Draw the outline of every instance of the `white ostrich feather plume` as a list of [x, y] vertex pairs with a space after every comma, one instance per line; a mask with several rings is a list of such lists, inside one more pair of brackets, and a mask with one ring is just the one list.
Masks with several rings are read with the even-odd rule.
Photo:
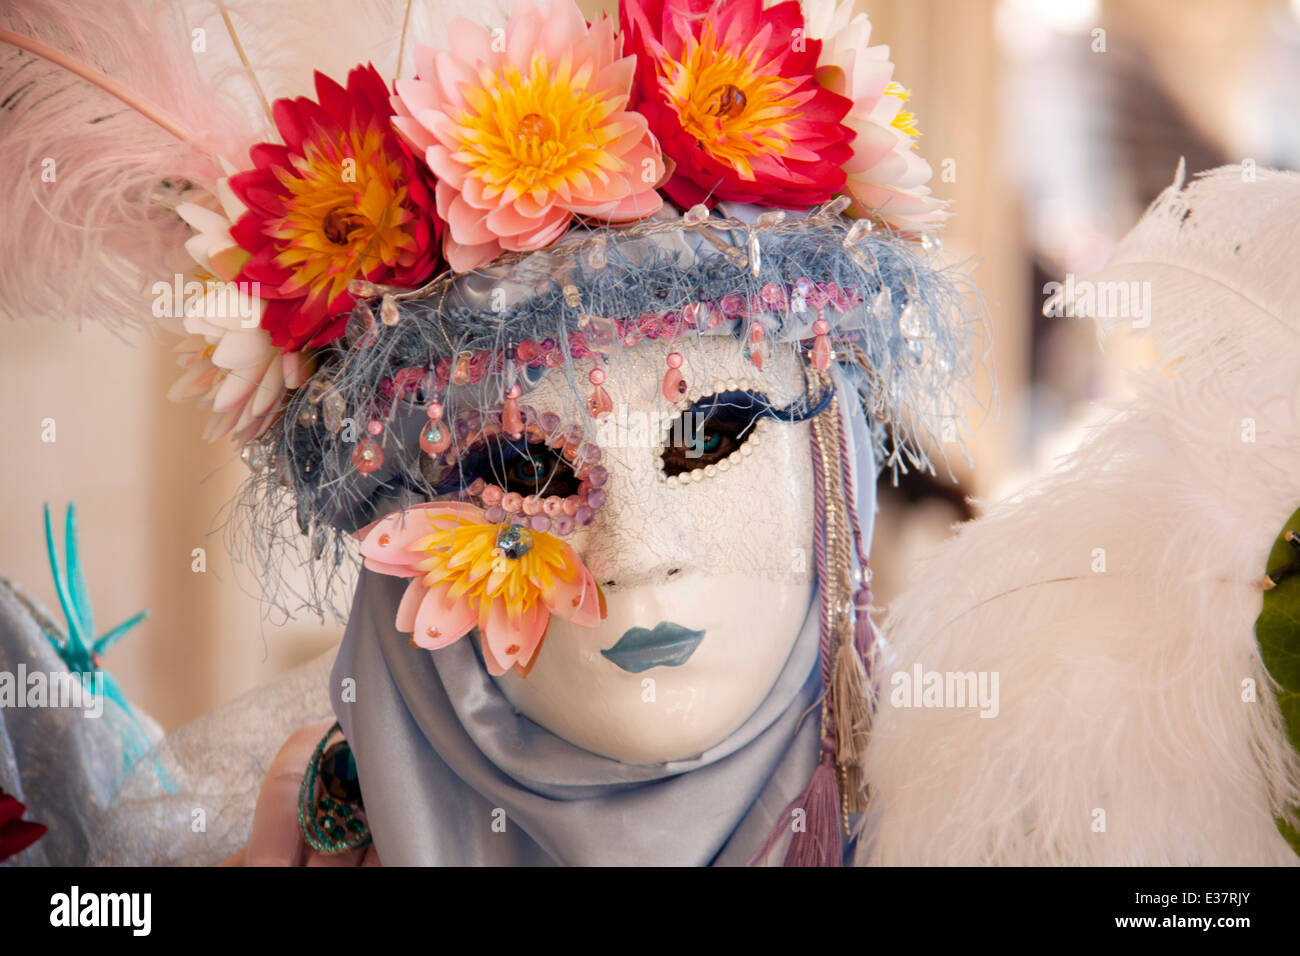
[[[1155, 203], [1096, 280], [1150, 282], [1153, 341], [1170, 364], [1135, 378], [1134, 392], [1056, 471], [967, 524], [918, 570], [917, 583], [890, 607], [884, 627], [889, 657], [880, 669], [881, 697], [868, 759], [872, 813], [861, 861], [876, 864], [1294, 864], [1298, 860], [1276, 828], [1273, 817], [1300, 803], [1300, 759], [1290, 747], [1254, 634], [1267, 552], [1300, 501], [1300, 275], [1300, 175], [1231, 167], [1212, 171], [1183, 189], [1182, 175]], [[998, 674], [997, 716], [980, 717], [978, 709], [893, 707], [891, 678], [920, 666], [925, 672]], [[1129, 320], [1098, 321], [1109, 334]]]

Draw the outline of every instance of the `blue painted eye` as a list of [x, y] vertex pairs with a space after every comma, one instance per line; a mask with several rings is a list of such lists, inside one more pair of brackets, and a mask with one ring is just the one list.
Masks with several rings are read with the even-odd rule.
[[734, 390], [709, 396], [696, 402], [671, 425], [665, 435], [662, 457], [664, 476], [671, 477], [702, 469], [729, 457], [750, 437], [754, 421], [771, 405], [761, 393]]
[[542, 471], [541, 463], [534, 459], [522, 455], [515, 459], [510, 468], [510, 476], [520, 481], [532, 483], [536, 482]]
[[[541, 495], [565, 497], [576, 494], [580, 483], [570, 464], [543, 443], [530, 443], [526, 445], [506, 445], [506, 454], [512, 455], [505, 462], [487, 463], [477, 475], [492, 483], [498, 483], [507, 491], [514, 491], [524, 495]], [[500, 455], [502, 446], [497, 446]]]

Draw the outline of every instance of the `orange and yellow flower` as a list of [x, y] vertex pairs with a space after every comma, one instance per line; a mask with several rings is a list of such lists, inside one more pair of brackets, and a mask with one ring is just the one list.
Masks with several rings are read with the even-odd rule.
[[553, 614], [583, 626], [595, 627], [605, 615], [604, 596], [572, 547], [551, 534], [486, 521], [483, 510], [465, 503], [447, 502], [414, 506], [395, 512], [359, 532], [365, 567], [379, 573], [412, 579], [397, 610], [396, 628], [412, 635], [411, 644], [433, 650], [448, 646], [478, 627], [486, 668], [496, 677], [512, 668], [525, 677], [533, 665]]

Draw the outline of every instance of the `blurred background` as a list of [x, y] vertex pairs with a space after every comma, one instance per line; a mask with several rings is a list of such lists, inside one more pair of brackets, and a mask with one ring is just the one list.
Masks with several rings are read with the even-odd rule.
[[[954, 202], [943, 250], [973, 271], [991, 323], [998, 400], [984, 382], [985, 408], [971, 408], [973, 469], [955, 463], [958, 482], [913, 476], [896, 488], [884, 481], [873, 553], [877, 601], [885, 606], [907, 579], [913, 559], [979, 510], [969, 499], [996, 499], [1067, 451], [1096, 402], [1114, 391], [1118, 371], [1137, 356], [1099, 352], [1091, 327], [1077, 320], [1041, 317], [1045, 283], [1097, 269], [1185, 157], [1189, 174], [1231, 162], [1300, 168], [1300, 0], [857, 0], [873, 22], [872, 42], [890, 44], [897, 79], [911, 91], [936, 194]], [[342, 626], [303, 615], [288, 622], [262, 608], [246, 572], [233, 567], [222, 546], [224, 511], [245, 475], [235, 447], [198, 441], [205, 414], [162, 398], [178, 374], [167, 347], [142, 336], [122, 339], [100, 327], [20, 321], [7, 326], [0, 355], [0, 430], [7, 438], [1, 484], [0, 574], [17, 581], [60, 617], [44, 549], [41, 504], [50, 501], [59, 521], [69, 499], [78, 503], [84, 565], [101, 632], [146, 607], [152, 616], [108, 655], [107, 664], [133, 700], [169, 730], [333, 647]], [[579, 0], [589, 16], [616, 5]], [[43, 441], [47, 418], [55, 422], [54, 442]]]

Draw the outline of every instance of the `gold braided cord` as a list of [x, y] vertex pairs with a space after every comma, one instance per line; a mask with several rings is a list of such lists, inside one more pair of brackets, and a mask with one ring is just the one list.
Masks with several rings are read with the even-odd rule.
[[[811, 424], [816, 440], [822, 473], [824, 491], [828, 481], [828, 458], [823, 427], [825, 412], [812, 418]], [[822, 582], [821, 586], [828, 589], [823, 596], [821, 612], [822, 627], [826, 633], [833, 634], [834, 620], [834, 596], [828, 582]], [[829, 494], [823, 494], [823, 533], [826, 537], [824, 547], [829, 555], [830, 531], [833, 526], [833, 500]], [[820, 736], [825, 738], [830, 720], [831, 708], [831, 682], [828, 681], [822, 698]], [[815, 398], [824, 386], [824, 375], [810, 368], [805, 382], [806, 390], [810, 398]]]
[[[839, 396], [832, 398], [827, 408], [812, 420], [823, 476], [824, 526], [827, 573], [822, 585], [825, 590], [825, 608], [823, 620], [828, 632], [829, 677], [827, 692], [823, 700], [823, 731], [832, 720], [836, 735], [836, 769], [840, 791], [842, 824], [849, 833], [849, 814], [863, 809], [861, 794], [856, 791], [860, 783], [861, 735], [865, 731], [864, 721], [849, 718], [863, 704], [851, 674], [840, 674], [842, 649], [847, 647], [856, 655], [852, 573], [853, 557], [852, 525], [848, 512], [850, 496], [844, 480], [844, 452], [839, 425]], [[823, 393], [831, 384], [829, 375], [810, 368], [808, 388]], [[839, 700], [841, 694], [849, 695], [849, 699]]]

